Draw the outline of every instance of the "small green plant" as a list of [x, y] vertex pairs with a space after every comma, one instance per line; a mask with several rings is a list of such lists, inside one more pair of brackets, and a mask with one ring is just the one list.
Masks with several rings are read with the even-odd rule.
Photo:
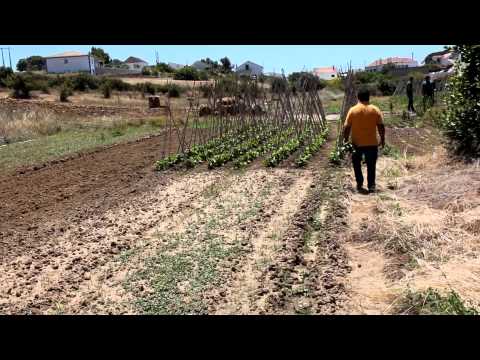
[[168, 97], [172, 98], [176, 98], [180, 97], [180, 92], [177, 86], [171, 86], [168, 90]]
[[394, 146], [393, 145], [385, 144], [384, 148], [382, 149], [382, 153], [384, 156], [391, 157], [395, 159], [399, 159], [401, 155], [400, 154], [400, 150]]
[[112, 132], [112, 137], [117, 137], [122, 136], [124, 135], [124, 131], [120, 128], [115, 128]]
[[421, 315], [478, 315], [478, 310], [473, 307], [467, 306], [458, 294], [452, 290], [448, 293], [443, 295], [434, 289], [430, 288], [422, 292], [414, 292], [409, 290], [394, 309], [394, 312], [398, 314]]
[[155, 95], [156, 91], [155, 87], [152, 83], [148, 82], [147, 82], [143, 84], [143, 93], [147, 93], [153, 95]]
[[63, 102], [67, 102], [69, 96], [73, 95], [73, 92], [71, 87], [66, 83], [64, 83], [60, 89], [59, 98], [60, 101]]
[[337, 144], [330, 154], [330, 155], [329, 159], [332, 164], [337, 165], [341, 165], [341, 164], [345, 158], [347, 153], [353, 153], [354, 149], [353, 145], [349, 142], [339, 145]]
[[111, 83], [108, 81], [107, 81], [102, 84], [101, 88], [103, 96], [103, 97], [107, 99], [111, 97], [111, 89], [112, 91]]

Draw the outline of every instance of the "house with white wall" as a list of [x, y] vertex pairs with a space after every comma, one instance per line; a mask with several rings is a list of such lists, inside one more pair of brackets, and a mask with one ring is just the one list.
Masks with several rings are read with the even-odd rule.
[[237, 67], [235, 71], [239, 76], [257, 76], [257, 77], [263, 74], [263, 66], [254, 63], [250, 61], [247, 61]]
[[338, 77], [338, 73], [334, 66], [330, 67], [324, 67], [314, 68], [312, 72], [315, 75], [321, 79], [326, 80], [330, 80], [334, 79]]
[[130, 56], [124, 62], [128, 67], [128, 69], [133, 71], [137, 71], [140, 73], [141, 73], [144, 67], [147, 66], [148, 66], [148, 62], [136, 57]]
[[385, 65], [392, 65], [396, 68], [403, 68], [418, 67], [418, 62], [412, 58], [402, 57], [388, 57], [390, 58], [380, 59], [375, 61], [371, 63], [365, 67], [365, 71], [370, 72], [374, 72], [381, 71]]
[[75, 51], [69, 51], [45, 57], [46, 67], [47, 73], [55, 73], [59, 74], [63, 73], [67, 73], [86, 72], [91, 74], [95, 74], [97, 69], [102, 66], [101, 62], [93, 56], [91, 54], [87, 54]]

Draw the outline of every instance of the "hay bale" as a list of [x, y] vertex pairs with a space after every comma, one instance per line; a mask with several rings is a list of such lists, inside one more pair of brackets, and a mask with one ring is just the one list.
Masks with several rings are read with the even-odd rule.
[[160, 106], [160, 97], [158, 96], [149, 96], [148, 99], [149, 104], [149, 108], [159, 108]]

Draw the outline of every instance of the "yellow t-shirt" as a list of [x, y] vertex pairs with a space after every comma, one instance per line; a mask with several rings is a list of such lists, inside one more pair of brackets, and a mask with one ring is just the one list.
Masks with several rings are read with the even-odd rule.
[[345, 125], [351, 126], [351, 136], [353, 144], [359, 146], [377, 146], [379, 143], [377, 137], [377, 125], [383, 123], [383, 117], [379, 108], [373, 105], [366, 105], [359, 102], [358, 104], [350, 108], [346, 118]]

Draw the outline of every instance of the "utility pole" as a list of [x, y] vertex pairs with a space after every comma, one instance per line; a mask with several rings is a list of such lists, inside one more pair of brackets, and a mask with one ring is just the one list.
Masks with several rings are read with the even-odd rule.
[[2, 57], [2, 63], [4, 68], [5, 66], [5, 62], [3, 50], [8, 50], [9, 62], [11, 70], [12, 68], [11, 60], [10, 47], [7, 48], [0, 48]]

